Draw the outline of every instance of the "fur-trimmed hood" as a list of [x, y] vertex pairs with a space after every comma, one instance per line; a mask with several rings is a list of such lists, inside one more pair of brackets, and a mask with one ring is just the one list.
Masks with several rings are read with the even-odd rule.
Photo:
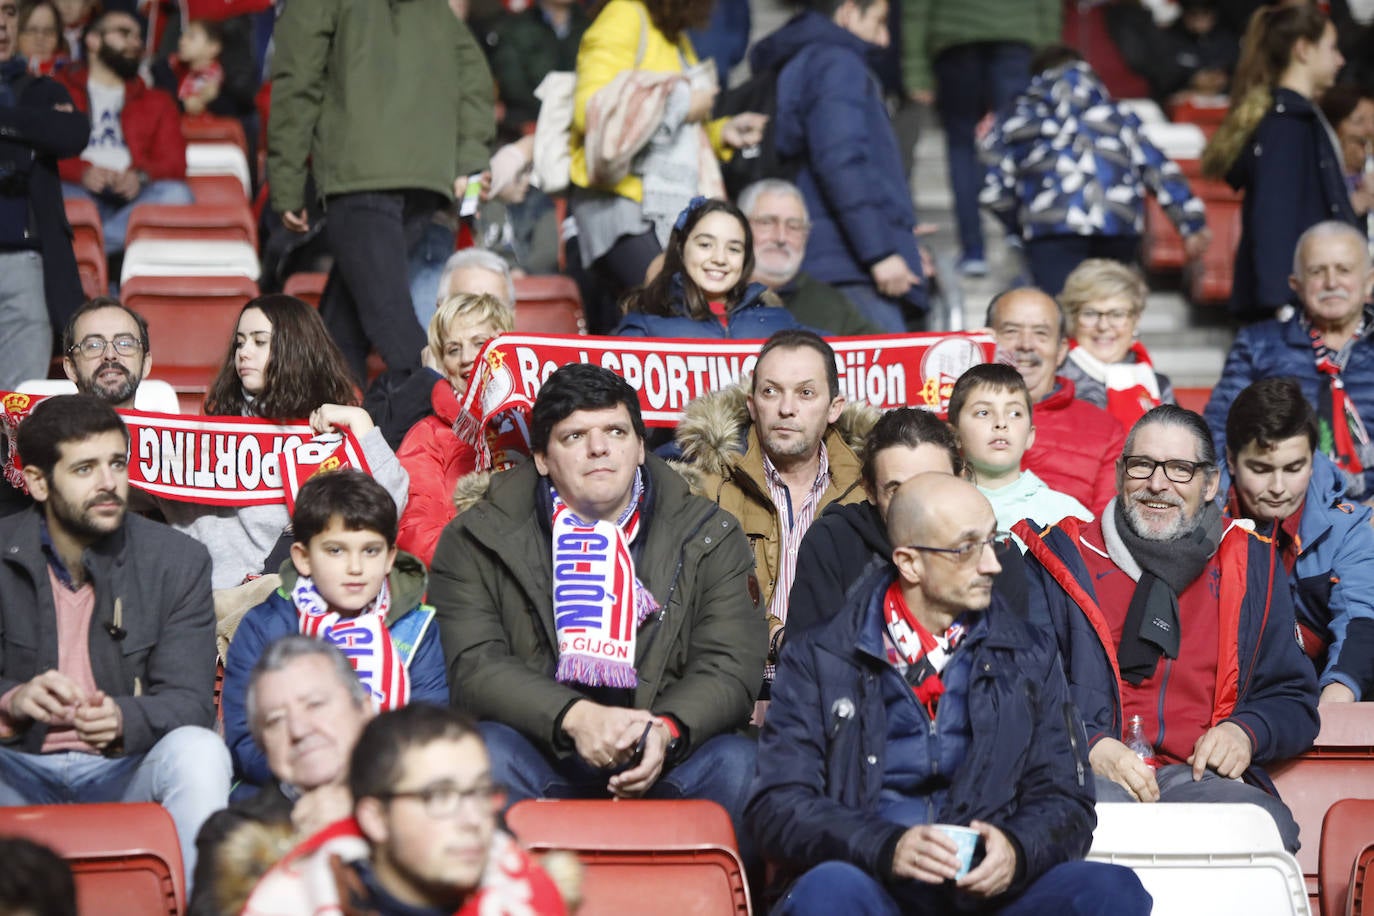
[[[701, 473], [725, 478], [748, 451], [748, 434], [752, 424], [747, 405], [751, 381], [747, 378], [731, 387], [699, 396], [688, 404], [674, 437], [683, 459], [673, 465], [696, 490], [695, 481]], [[848, 401], [840, 416], [830, 428], [861, 461], [866, 436], [882, 412], [866, 403]]]

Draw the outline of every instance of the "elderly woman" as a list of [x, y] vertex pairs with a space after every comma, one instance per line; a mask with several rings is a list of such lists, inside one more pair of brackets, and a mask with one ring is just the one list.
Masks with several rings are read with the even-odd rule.
[[1068, 356], [1060, 374], [1075, 382], [1076, 396], [1108, 411], [1127, 429], [1150, 409], [1162, 403], [1176, 403], [1169, 380], [1155, 371], [1145, 348], [1136, 338], [1140, 317], [1144, 309], [1148, 288], [1139, 272], [1117, 261], [1091, 258], [1081, 263], [1068, 277], [1059, 298], [1068, 320], [1072, 340]]

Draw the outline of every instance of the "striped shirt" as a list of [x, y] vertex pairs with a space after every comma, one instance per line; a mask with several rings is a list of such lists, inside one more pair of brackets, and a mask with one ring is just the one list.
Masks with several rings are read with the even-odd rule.
[[764, 477], [770, 498], [778, 512], [780, 532], [777, 575], [768, 606], [768, 614], [786, 623], [788, 596], [795, 577], [797, 554], [801, 541], [813, 521], [822, 497], [829, 485], [828, 452], [822, 441], [819, 448], [819, 463], [816, 478], [798, 505], [793, 503], [788, 487], [767, 455], [763, 457]]

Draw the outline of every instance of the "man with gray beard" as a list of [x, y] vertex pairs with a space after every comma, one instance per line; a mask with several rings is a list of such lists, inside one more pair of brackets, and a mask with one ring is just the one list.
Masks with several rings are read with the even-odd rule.
[[81, 393], [94, 395], [117, 409], [132, 409], [139, 384], [147, 376], [152, 364], [148, 326], [143, 317], [112, 297], [99, 296], [86, 301], [73, 314], [64, 331], [62, 346], [64, 372]]
[[1035, 441], [1022, 459], [1022, 469], [1032, 471], [1053, 489], [1068, 494], [1097, 514], [1115, 493], [1114, 468], [1125, 435], [1120, 423], [1104, 410], [1077, 398], [1073, 381], [1055, 373], [1067, 355], [1068, 327], [1057, 301], [1035, 287], [1020, 287], [1001, 293], [990, 302], [985, 322], [995, 335], [1000, 358], [1014, 365], [1024, 378], [1033, 403], [1036, 429]]
[[[1319, 726], [1315, 675], [1294, 638], [1295, 620], [1286, 573], [1266, 540], [1224, 516], [1215, 502], [1220, 474], [1210, 430], [1199, 415], [1172, 404], [1152, 409], [1132, 427], [1116, 467], [1117, 495], [1091, 524], [1069, 518], [1036, 533], [1025, 521], [1016, 526], [1026, 544], [1031, 619], [1049, 620], [1058, 640], [1073, 698], [1084, 720], [1099, 801], [1254, 803], [1269, 811], [1289, 852], [1298, 849], [1298, 827], [1262, 767], [1300, 753], [1312, 744]], [[1127, 745], [1131, 725], [1153, 750]]]

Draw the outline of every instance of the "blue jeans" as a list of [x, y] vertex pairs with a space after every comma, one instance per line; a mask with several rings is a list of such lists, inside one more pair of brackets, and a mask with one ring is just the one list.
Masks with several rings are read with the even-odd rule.
[[[830, 860], [807, 871], [773, 910], [774, 916], [827, 916], [837, 913], [860, 916], [920, 916], [950, 912], [950, 893], [942, 886], [907, 880], [885, 885], [852, 864]], [[1020, 896], [985, 911], [1011, 916], [1150, 916], [1152, 899], [1132, 870], [1121, 866], [1073, 860], [1054, 867], [1034, 881]]]
[[[606, 772], [590, 766], [575, 754], [563, 761], [547, 757], [517, 730], [496, 722], [484, 721], [479, 726], [491, 759], [493, 781], [507, 789], [509, 804], [530, 798], [608, 798]], [[754, 773], [757, 747], [755, 742], [739, 735], [718, 735], [702, 743], [686, 760], [663, 773], [645, 797], [663, 799], [706, 799], [718, 803], [730, 814], [744, 863], [752, 864], [747, 835], [741, 819]]]
[[63, 182], [62, 186], [64, 199], [84, 197], [93, 201], [101, 218], [106, 256], [121, 253], [124, 249], [128, 220], [133, 207], [139, 204], [189, 205], [193, 203], [193, 196], [188, 185], [182, 181], [166, 180], [156, 180], [147, 184], [137, 196], [128, 202], [118, 203], [89, 193], [85, 187], [77, 183]]
[[937, 86], [936, 105], [946, 136], [949, 176], [953, 192], [962, 257], [984, 259], [984, 245], [978, 200], [983, 178], [976, 145], [975, 129], [987, 112], [1000, 113], [1029, 83], [1032, 51], [1029, 45], [1016, 42], [979, 42], [954, 46], [940, 53], [932, 63]]
[[169, 812], [177, 831], [189, 893], [196, 862], [196, 836], [208, 816], [226, 806], [232, 769], [226, 745], [214, 731], [196, 726], [183, 726], [170, 731], [146, 753], [115, 757], [77, 752], [35, 754], [0, 746], [0, 806], [113, 802], [158, 802]]
[[853, 284], [834, 284], [835, 288], [851, 301], [866, 320], [878, 327], [882, 333], [899, 334], [922, 330], [924, 326], [924, 318], [919, 309], [902, 301], [883, 296], [872, 284], [857, 283]]
[[1052, 296], [1057, 296], [1062, 291], [1066, 277], [1086, 259], [1095, 258], [1115, 260], [1128, 265], [1136, 264], [1140, 247], [1140, 236], [1108, 236], [1058, 235], [1032, 239], [1025, 243], [1026, 256], [1035, 286]]
[[45, 296], [42, 255], [37, 251], [0, 251], [0, 390], [14, 390], [24, 380], [47, 378], [49, 355], [52, 349], [52, 335]]
[[[1285, 849], [1292, 854], [1300, 848], [1299, 828], [1290, 811], [1281, 799], [1255, 786], [1223, 777], [1208, 769], [1200, 781], [1193, 781], [1191, 765], [1172, 764], [1160, 767], [1155, 773], [1160, 792], [1159, 803], [1248, 803], [1260, 806], [1274, 819]], [[1135, 802], [1134, 797], [1125, 789], [1109, 779], [1099, 776], [1095, 780], [1097, 802]]]
[[424, 229], [416, 243], [410, 247], [408, 255], [409, 285], [413, 309], [420, 326], [426, 330], [437, 309], [437, 300], [440, 280], [447, 260], [454, 254], [455, 239], [453, 232], [443, 225], [431, 221]]

